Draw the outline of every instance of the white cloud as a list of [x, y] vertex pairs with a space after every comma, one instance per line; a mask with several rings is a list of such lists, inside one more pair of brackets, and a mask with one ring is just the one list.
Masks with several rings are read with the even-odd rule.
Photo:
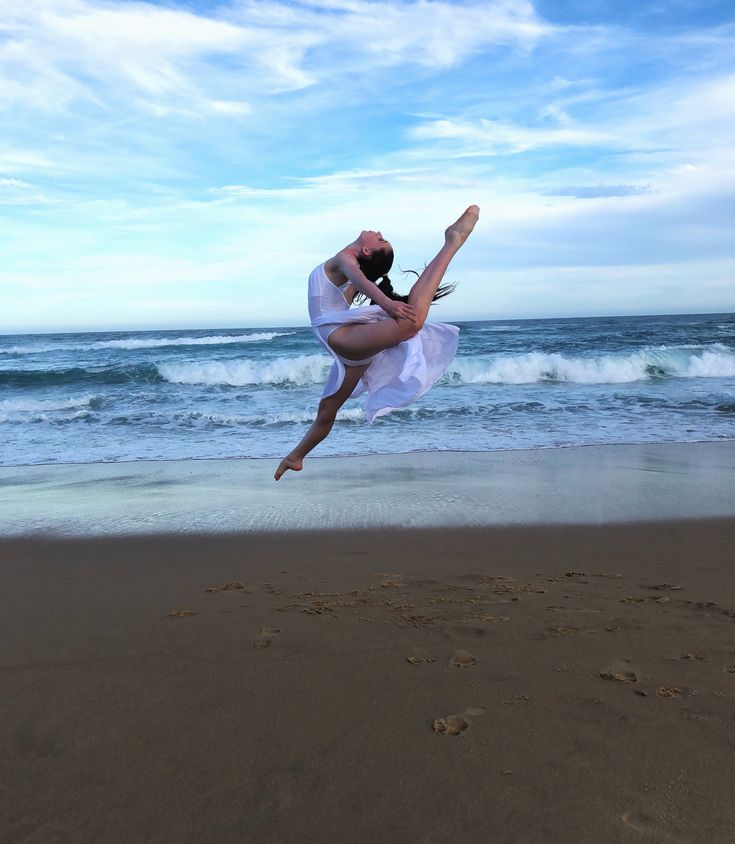
[[[671, 202], [692, 204], [712, 201], [723, 207], [719, 197], [735, 194], [735, 151], [730, 140], [735, 134], [735, 76], [728, 74], [703, 80], [679, 79], [625, 94], [600, 105], [585, 119], [567, 119], [562, 126], [533, 123], [520, 124], [477, 117], [449, 116], [424, 120], [408, 131], [408, 140], [419, 145], [406, 151], [405, 160], [439, 164], [442, 159], [479, 159], [474, 172], [487, 174], [476, 182], [487, 185], [493, 182], [509, 208], [507, 218], [515, 219], [516, 201], [509, 201], [508, 195], [536, 194], [538, 206], [541, 196], [572, 197], [605, 200], [611, 210], [614, 196], [641, 194], [639, 205], [657, 207], [664, 220]], [[523, 154], [534, 176], [503, 177], [490, 164], [482, 166], [481, 161]], [[556, 156], [539, 173], [530, 156], [537, 152]], [[711, 222], [716, 231], [721, 220], [716, 216]], [[401, 157], [394, 157], [393, 163], [401, 163]], [[546, 212], [541, 210], [532, 213], [543, 216]]]
[[627, 196], [644, 194], [652, 192], [650, 185], [627, 185], [613, 184], [605, 185], [592, 185], [562, 186], [546, 190], [545, 194], [551, 196], [570, 196], [582, 199], [604, 198], [616, 196]]
[[444, 142], [454, 142], [449, 154], [461, 157], [517, 153], [548, 146], [581, 146], [618, 145], [620, 140], [600, 130], [575, 128], [571, 126], [528, 128], [482, 118], [476, 121], [441, 119], [424, 123], [411, 130], [408, 136], [421, 140], [439, 141], [442, 145], [441, 149], [447, 151]]
[[[193, 115], [208, 103], [245, 102], [264, 93], [297, 90], [313, 84], [385, 66], [418, 65], [434, 70], [459, 64], [473, 51], [493, 46], [532, 46], [548, 29], [537, 17], [531, 5], [523, 0], [459, 4], [447, 2], [341, 3], [330, 5], [330, 15], [308, 3], [249, 2], [221, 6], [214, 15], [196, 14], [185, 9], [140, 2], [99, 4], [86, 0], [39, 0], [20, 4], [5, 2], [3, 8], [6, 42], [0, 51], [0, 73], [5, 80], [2, 99], [52, 111], [68, 107], [73, 100], [86, 101], [100, 108], [111, 108], [125, 96], [160, 114], [188, 103]], [[216, 89], [228, 91], [227, 97], [214, 96]]]
[[[483, 205], [481, 227], [451, 269], [461, 288], [436, 314], [493, 316], [500, 296], [508, 314], [523, 315], [535, 301], [575, 307], [567, 291], [606, 271], [619, 299], [591, 284], [577, 305], [611, 307], [626, 295], [642, 309], [653, 310], [661, 285], [671, 284], [673, 302], [686, 303], [685, 274], [699, 275], [732, 254], [732, 197], [735, 192], [735, 84], [732, 31], [650, 36], [614, 27], [552, 27], [524, 0], [490, 2], [327, 0], [308, 2], [227, 2], [215, 7], [106, 0], [0, 0], [0, 106], [7, 129], [0, 147], [0, 204], [4, 204], [2, 287], [12, 284], [15, 298], [4, 300], [5, 313], [35, 314], [40, 290], [75, 302], [106, 319], [133, 320], [129, 301], [169, 302], [184, 320], [205, 313], [212, 322], [304, 323], [304, 285], [309, 269], [366, 228], [379, 228], [395, 241], [400, 266], [419, 267], [438, 249], [444, 225], [470, 201]], [[719, 271], [719, 301], [725, 301], [727, 274]], [[543, 299], [528, 294], [547, 278]]]
[[241, 116], [249, 114], [252, 110], [251, 106], [245, 102], [240, 102], [229, 100], [209, 100], [209, 106], [213, 111], [228, 115]]
[[5, 151], [0, 151], [0, 170], [5, 172], [32, 171], [48, 169], [53, 169], [56, 163], [47, 156], [20, 150], [9, 149]]
[[0, 178], [0, 188], [8, 188], [23, 189], [31, 187], [28, 183], [18, 179], [10, 178]]

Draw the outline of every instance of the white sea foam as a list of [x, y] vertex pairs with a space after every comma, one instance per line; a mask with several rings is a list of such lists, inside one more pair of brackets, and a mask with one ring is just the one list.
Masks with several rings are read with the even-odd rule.
[[735, 353], [731, 352], [714, 351], [706, 350], [699, 356], [692, 357], [685, 373], [689, 377], [729, 377], [735, 375]]
[[[0, 423], [9, 422], [63, 421], [87, 416], [95, 396], [89, 395], [84, 397], [76, 398], [39, 400], [29, 399], [14, 399], [0, 400]], [[72, 413], [63, 413], [63, 411], [72, 411]]]
[[[279, 413], [255, 415], [237, 414], [221, 414], [206, 412], [193, 412], [186, 414], [186, 418], [196, 421], [203, 421], [225, 426], [250, 425], [265, 426], [274, 425], [312, 423], [315, 419], [316, 415], [315, 409], [313, 412], [291, 413]], [[341, 408], [337, 415], [337, 421], [361, 421], [365, 419], [364, 411], [360, 408]]]
[[466, 384], [478, 383], [523, 384], [546, 382], [567, 382], [583, 384], [624, 383], [647, 380], [656, 377], [724, 377], [735, 376], [735, 353], [720, 343], [709, 347], [651, 347], [625, 355], [600, 355], [588, 358], [566, 356], [561, 354], [533, 352], [514, 355], [497, 355], [456, 358], [448, 373], [449, 379]]
[[0, 350], [2, 353], [15, 355], [40, 353], [60, 351], [92, 351], [110, 349], [132, 350], [176, 346], [218, 345], [269, 341], [281, 336], [285, 336], [295, 333], [290, 331], [284, 332], [261, 332], [239, 335], [211, 335], [200, 337], [188, 337], [184, 336], [168, 338], [131, 338], [96, 341], [92, 343], [64, 344], [40, 344], [24, 346], [15, 346]]
[[92, 394], [84, 397], [63, 399], [49, 399], [45, 400], [37, 399], [14, 399], [0, 400], [0, 412], [47, 412], [57, 410], [65, 410], [84, 407], [88, 407], [95, 397]]
[[322, 383], [325, 379], [332, 361], [330, 357], [322, 355], [303, 355], [292, 358], [279, 358], [269, 361], [216, 361], [157, 364], [158, 371], [167, 381], [182, 384], [242, 386], [268, 384], [291, 384], [299, 386]]

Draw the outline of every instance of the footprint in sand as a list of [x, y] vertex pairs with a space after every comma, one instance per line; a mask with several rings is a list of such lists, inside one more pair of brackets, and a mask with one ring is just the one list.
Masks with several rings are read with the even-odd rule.
[[245, 585], [240, 581], [228, 581], [216, 586], [205, 587], [202, 591], [208, 592], [233, 591], [242, 591], [249, 595], [248, 589], [246, 591]]
[[462, 716], [454, 715], [450, 715], [443, 718], [436, 719], [433, 723], [433, 728], [434, 732], [441, 733], [448, 735], [458, 735], [468, 727], [470, 723]]
[[468, 728], [469, 724], [469, 718], [476, 716], [482, 715], [485, 711], [484, 707], [468, 707], [465, 712], [459, 715], [449, 715], [442, 718], [435, 719], [432, 726], [433, 732], [449, 735], [456, 736]]
[[645, 813], [645, 812], [631, 811], [623, 814], [622, 819], [626, 825], [636, 831], [645, 835], [650, 841], [652, 836], [656, 841], [665, 842], [670, 842], [670, 844], [680, 844], [680, 839], [665, 833], [660, 829], [659, 819]]
[[656, 688], [655, 692], [658, 697], [665, 698], [677, 698], [681, 697], [683, 689], [677, 687], [665, 686], [661, 686]]
[[650, 831], [655, 824], [655, 818], [644, 813], [636, 812], [626, 812], [622, 817], [624, 823], [639, 831]]
[[632, 665], [631, 660], [627, 659], [621, 659], [614, 662], [598, 674], [602, 679], [615, 681], [623, 683], [636, 683], [638, 680], [638, 676]]
[[670, 591], [678, 591], [682, 590], [683, 586], [666, 583], [659, 584], [644, 585], [643, 588], [661, 591], [665, 590]]
[[270, 646], [274, 638], [280, 631], [280, 629], [274, 628], [261, 628], [261, 637], [252, 642], [253, 647], [265, 648]]
[[[690, 652], [676, 656], [666, 657], [667, 660], [699, 661], [712, 661], [712, 658], [697, 652]], [[734, 668], [732, 673], [735, 673], [735, 668]]]
[[637, 682], [637, 676], [635, 672], [625, 671], [616, 671], [614, 672], [600, 672], [600, 678], [607, 680], [611, 680], [624, 683], [633, 683]]
[[477, 663], [477, 658], [463, 650], [459, 650], [450, 658], [449, 663], [451, 667], [460, 668], [465, 668], [473, 666]]
[[553, 625], [548, 628], [550, 632], [560, 635], [567, 634], [571, 634], [575, 633], [580, 632], [580, 628], [575, 627], [571, 626], [559, 625]]

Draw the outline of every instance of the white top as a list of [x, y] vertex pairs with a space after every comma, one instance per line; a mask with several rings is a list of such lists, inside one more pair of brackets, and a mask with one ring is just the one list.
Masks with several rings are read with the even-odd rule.
[[[459, 328], [451, 325], [426, 323], [416, 336], [375, 355], [350, 397], [355, 397], [367, 391], [365, 412], [368, 422], [372, 424], [374, 419], [413, 402], [431, 387], [445, 372], [457, 352]], [[349, 282], [338, 287], [330, 282], [322, 263], [309, 275], [308, 304], [312, 327], [318, 339], [334, 359], [322, 397], [334, 394], [342, 385], [345, 374], [345, 364], [327, 342], [328, 335], [341, 325], [352, 323], [368, 323], [391, 317], [377, 305], [352, 308], [342, 294]]]
[[350, 309], [350, 305], [344, 297], [343, 292], [349, 285], [349, 281], [338, 287], [328, 278], [325, 269], [325, 265], [321, 264], [309, 275], [308, 300], [308, 306], [309, 314], [313, 324], [314, 320], [328, 313]]

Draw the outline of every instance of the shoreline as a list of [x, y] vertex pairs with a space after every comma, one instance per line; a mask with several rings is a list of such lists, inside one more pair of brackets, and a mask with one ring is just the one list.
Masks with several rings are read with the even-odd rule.
[[303, 473], [287, 473], [278, 483], [272, 480], [275, 461], [259, 458], [79, 464], [51, 464], [0, 468], [0, 536], [48, 535], [67, 536], [175, 534], [280, 533], [318, 528], [323, 530], [495, 526], [519, 524], [600, 524], [735, 516], [735, 441], [719, 442], [615, 445], [486, 452], [415, 452], [335, 458], [326, 456], [306, 459]]
[[[187, 331], [262, 331], [283, 329], [302, 330], [310, 329], [310, 323], [295, 325], [256, 325], [244, 327], [223, 326], [185, 327], [106, 328], [108, 329], [88, 328], [66, 331], [31, 331], [11, 333], [0, 331], [0, 337], [57, 336], [73, 336], [81, 334], [97, 334], [101, 333], [122, 334], [169, 333]], [[666, 313], [629, 313], [563, 316], [528, 317], [514, 316], [499, 317], [495, 316], [484, 319], [470, 318], [455, 319], [443, 318], [443, 321], [464, 323], [481, 322], [498, 323], [521, 322], [569, 321], [609, 319], [664, 318], [674, 317], [731, 316], [733, 311], [678, 312]]]
[[[600, 442], [490, 449], [420, 449], [386, 452], [361, 452], [357, 453], [317, 455], [305, 459], [310, 460], [330, 460], [353, 459], [399, 455], [450, 454], [469, 455], [497, 454], [508, 453], [512, 454], [541, 451], [558, 450], [648, 446], [693, 445], [713, 443], [735, 443], [735, 436], [729, 438], [680, 440]], [[71, 461], [28, 463], [0, 463], [0, 472], [5, 468], [10, 469], [63, 466], [105, 466], [123, 464], [136, 464], [185, 463], [195, 461], [278, 461], [281, 456], [241, 456], [232, 455], [215, 457], [198, 456], [178, 458], [135, 458], [110, 461]]]

